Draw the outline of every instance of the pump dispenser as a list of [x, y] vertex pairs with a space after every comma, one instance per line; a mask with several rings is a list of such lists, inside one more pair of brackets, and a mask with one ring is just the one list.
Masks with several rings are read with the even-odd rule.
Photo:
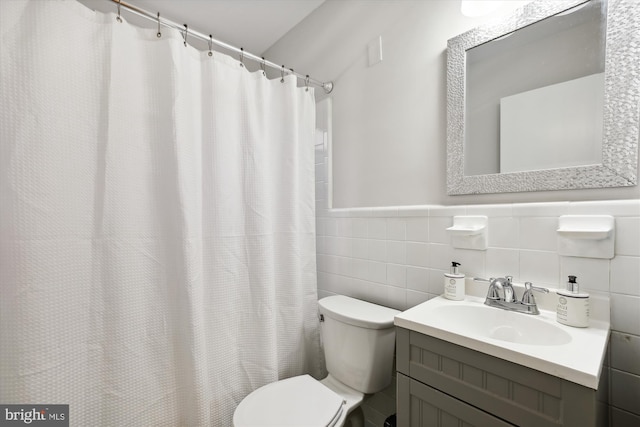
[[444, 278], [444, 296], [449, 299], [454, 300], [463, 300], [465, 296], [465, 275], [460, 273], [459, 272], [458, 268], [461, 264], [452, 260], [451, 266], [450, 273], [445, 273]]
[[576, 276], [571, 275], [566, 285], [566, 290], [558, 290], [557, 321], [568, 326], [579, 327], [588, 327], [589, 319], [589, 293], [580, 293]]

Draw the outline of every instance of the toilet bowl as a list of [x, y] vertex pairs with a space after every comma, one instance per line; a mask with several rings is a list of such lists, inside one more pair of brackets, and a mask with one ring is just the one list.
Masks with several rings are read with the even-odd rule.
[[239, 404], [234, 413], [233, 422], [234, 427], [342, 427], [348, 423], [352, 427], [359, 427], [364, 424], [359, 408], [365, 394], [379, 392], [391, 383], [395, 333], [393, 317], [400, 312], [389, 308], [344, 296], [337, 295], [324, 298], [318, 302], [321, 321], [321, 332], [329, 375], [320, 382], [307, 374], [281, 380], [264, 386], [252, 392]]

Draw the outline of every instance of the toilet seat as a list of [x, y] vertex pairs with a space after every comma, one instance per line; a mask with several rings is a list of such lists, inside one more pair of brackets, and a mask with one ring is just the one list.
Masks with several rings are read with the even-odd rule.
[[336, 393], [309, 375], [301, 375], [272, 383], [262, 387], [249, 394], [236, 408], [233, 419], [234, 427], [261, 427], [265, 426], [294, 427], [333, 427], [340, 418], [344, 409], [344, 399]]

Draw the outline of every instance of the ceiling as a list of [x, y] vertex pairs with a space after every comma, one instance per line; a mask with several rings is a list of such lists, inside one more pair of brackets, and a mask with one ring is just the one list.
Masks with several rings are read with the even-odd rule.
[[[187, 24], [190, 28], [205, 34], [211, 34], [214, 38], [237, 47], [242, 47], [249, 52], [259, 56], [326, 0], [122, 0], [125, 2], [155, 14], [160, 11], [161, 17], [183, 24]], [[77, 0], [92, 9], [104, 12], [116, 12], [117, 5], [110, 0]], [[138, 18], [123, 9], [122, 14], [127, 21], [137, 25], [152, 26], [151, 22]]]

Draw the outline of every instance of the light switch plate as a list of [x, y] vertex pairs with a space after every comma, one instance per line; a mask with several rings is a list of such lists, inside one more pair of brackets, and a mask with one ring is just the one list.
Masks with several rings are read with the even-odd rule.
[[368, 45], [368, 63], [369, 67], [373, 66], [382, 61], [383, 57], [382, 48], [382, 37], [378, 35], [378, 37], [371, 41]]

